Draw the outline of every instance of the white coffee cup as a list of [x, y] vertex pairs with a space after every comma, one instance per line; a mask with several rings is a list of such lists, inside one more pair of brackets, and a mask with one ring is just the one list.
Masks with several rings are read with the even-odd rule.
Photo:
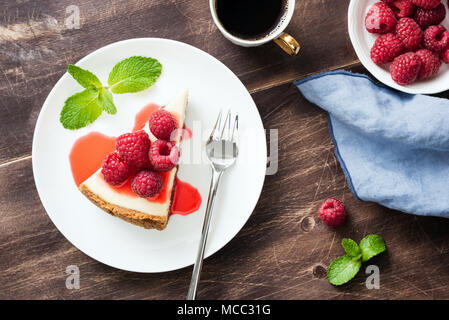
[[295, 4], [295, 0], [287, 0], [286, 11], [279, 25], [275, 29], [271, 30], [263, 37], [253, 40], [243, 39], [229, 33], [223, 26], [217, 15], [216, 4], [216, 0], [209, 0], [212, 17], [215, 24], [223, 35], [234, 44], [245, 47], [252, 47], [259, 46], [273, 40], [277, 44], [286, 52], [291, 55], [295, 55], [300, 51], [300, 46], [296, 40], [290, 35], [284, 32], [285, 29], [290, 22], [293, 16]]

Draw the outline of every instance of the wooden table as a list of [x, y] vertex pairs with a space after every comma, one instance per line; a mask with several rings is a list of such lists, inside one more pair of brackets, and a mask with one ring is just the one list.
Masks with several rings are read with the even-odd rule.
[[[34, 185], [31, 162], [31, 149], [34, 126], [44, 100], [69, 63], [74, 63], [90, 52], [116, 41], [138, 37], [162, 37], [186, 42], [211, 54], [228, 66], [243, 82], [251, 93], [258, 107], [266, 129], [279, 129], [279, 172], [267, 177], [259, 203], [246, 225], [231, 242], [205, 262], [198, 298], [221, 299], [430, 299], [449, 298], [449, 220], [414, 216], [393, 211], [372, 203], [360, 202], [351, 194], [341, 168], [335, 156], [324, 111], [306, 101], [292, 84], [292, 80], [323, 71], [341, 68], [363, 71], [348, 39], [346, 14], [349, 0], [297, 0], [295, 15], [287, 30], [301, 42], [302, 50], [297, 57], [289, 57], [272, 43], [258, 48], [237, 47], [223, 38], [213, 23], [205, 0], [95, 0], [23, 1], [5, 0], [0, 3], [0, 299], [184, 299], [191, 275], [192, 267], [161, 274], [139, 274], [113, 269], [90, 258], [70, 244], [53, 225], [42, 206]], [[350, 237], [358, 241], [369, 232], [384, 236], [389, 251], [371, 261], [380, 267], [381, 281], [379, 290], [368, 290], [365, 286], [365, 264], [357, 277], [347, 285], [337, 288], [328, 283], [325, 273], [330, 262], [343, 253], [340, 243], [342, 238]], [[350, 218], [345, 227], [337, 231], [329, 229], [317, 218], [317, 208], [324, 199], [334, 196], [341, 198], [346, 204]], [[81, 288], [69, 291], [65, 286], [67, 265], [78, 265], [81, 273]], [[66, 8], [73, 4], [79, 7], [81, 21], [80, 30], [65, 28]]]

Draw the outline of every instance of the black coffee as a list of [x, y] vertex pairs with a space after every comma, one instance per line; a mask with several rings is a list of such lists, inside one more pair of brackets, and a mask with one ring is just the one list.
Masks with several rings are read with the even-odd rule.
[[286, 12], [287, 4], [287, 0], [216, 0], [216, 5], [217, 15], [223, 26], [228, 32], [240, 38], [247, 39], [258, 39], [263, 37], [277, 28]]

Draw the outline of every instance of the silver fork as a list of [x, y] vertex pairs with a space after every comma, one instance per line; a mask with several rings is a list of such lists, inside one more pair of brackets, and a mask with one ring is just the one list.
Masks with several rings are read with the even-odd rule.
[[222, 127], [221, 122], [222, 114], [221, 110], [209, 138], [206, 143], [206, 153], [212, 168], [212, 177], [207, 204], [200, 241], [198, 252], [193, 272], [187, 297], [187, 300], [194, 300], [196, 297], [197, 289], [204, 257], [205, 250], [214, 203], [220, 179], [224, 171], [235, 163], [238, 153], [238, 115], [236, 115], [231, 129], [231, 113], [229, 109]]

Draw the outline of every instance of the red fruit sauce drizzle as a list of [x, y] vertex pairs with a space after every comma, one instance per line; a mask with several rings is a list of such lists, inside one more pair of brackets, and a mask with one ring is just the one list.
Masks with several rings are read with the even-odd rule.
[[[69, 158], [73, 177], [77, 186], [78, 186], [100, 168], [103, 160], [108, 153], [115, 151], [115, 137], [110, 137], [98, 132], [91, 132], [79, 138], [74, 144], [70, 153]], [[196, 188], [191, 185], [176, 178], [175, 183], [170, 215], [174, 214], [187, 215], [198, 210], [202, 201], [201, 196]], [[141, 130], [146, 124], [151, 114], [155, 111], [162, 108], [151, 102], [136, 114], [133, 131]], [[169, 172], [161, 172], [163, 183], [163, 187], [160, 193], [156, 196], [152, 198], [147, 198], [148, 201], [162, 203], [166, 201], [169, 196], [168, 180]], [[119, 187], [110, 187], [123, 194], [133, 197], [139, 197], [132, 191], [130, 180], [129, 180]], [[182, 139], [190, 139], [192, 134], [190, 129], [184, 127]]]

